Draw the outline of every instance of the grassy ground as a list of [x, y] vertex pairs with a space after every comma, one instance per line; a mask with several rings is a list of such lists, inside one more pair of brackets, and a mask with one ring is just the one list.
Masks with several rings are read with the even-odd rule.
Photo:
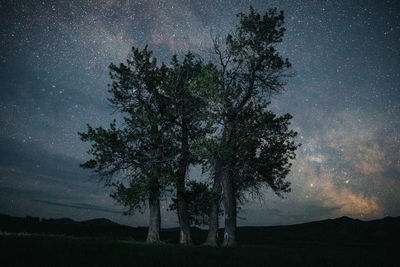
[[253, 245], [244, 244], [237, 248], [216, 248], [199, 246], [185, 247], [170, 244], [156, 245], [150, 245], [140, 242], [126, 240], [122, 241], [106, 238], [80, 238], [63, 236], [2, 234], [0, 238], [0, 247], [1, 251], [0, 266], [248, 266], [366, 266], [399, 266], [398, 249], [393, 245], [358, 243], [317, 243], [313, 242], [303, 243], [289, 242], [269, 243]]

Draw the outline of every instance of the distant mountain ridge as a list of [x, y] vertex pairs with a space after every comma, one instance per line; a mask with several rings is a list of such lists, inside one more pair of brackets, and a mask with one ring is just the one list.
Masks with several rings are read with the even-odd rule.
[[[380, 219], [368, 221], [364, 221], [344, 216], [343, 217], [299, 224], [278, 226], [267, 226], [261, 227], [247, 226], [238, 228], [238, 239], [243, 243], [248, 243], [255, 244], [259, 243], [284, 242], [357, 242], [398, 242], [400, 239], [400, 217], [387, 217]], [[80, 221], [76, 221], [70, 218], [48, 219], [43, 219], [28, 216], [24, 218], [5, 215], [0, 214], [0, 232], [18, 232], [48, 234], [57, 234], [79, 236], [110, 236], [114, 238], [142, 240], [146, 240], [147, 227], [133, 227], [119, 224], [108, 219], [102, 218]], [[171, 242], [178, 242], [179, 227], [172, 228], [162, 229], [162, 235]], [[208, 231], [193, 228], [193, 234], [197, 236], [199, 240], [205, 239]]]
[[0, 222], [4, 220], [22, 221], [29, 222], [44, 222], [48, 223], [69, 224], [77, 224], [98, 225], [117, 225], [124, 226], [105, 218], [98, 218], [80, 221], [76, 221], [70, 218], [66, 217], [54, 219], [52, 218], [46, 219], [48, 218], [31, 217], [33, 216], [19, 217], [6, 215], [4, 214], [0, 214]]
[[108, 219], [103, 218], [99, 218], [81, 221], [76, 221], [70, 218], [48, 219], [28, 216], [24, 218], [20, 217], [16, 217], [0, 214], [0, 231], [5, 232], [19, 232], [45, 234], [56, 234], [78, 236], [111, 236], [119, 238], [132, 236], [137, 236], [141, 237], [145, 231], [143, 227], [132, 227], [124, 225], [121, 225]]
[[256, 243], [258, 242], [263, 243], [274, 240], [282, 240], [294, 242], [322, 242], [326, 241], [333, 242], [341, 242], [345, 241], [358, 242], [394, 242], [398, 243], [400, 239], [400, 217], [387, 217], [380, 219], [365, 221], [344, 216], [339, 218], [322, 220], [299, 224], [280, 226], [256, 227], [240, 227], [241, 234], [248, 235], [252, 231], [257, 231], [258, 235], [257, 240], [252, 241]]

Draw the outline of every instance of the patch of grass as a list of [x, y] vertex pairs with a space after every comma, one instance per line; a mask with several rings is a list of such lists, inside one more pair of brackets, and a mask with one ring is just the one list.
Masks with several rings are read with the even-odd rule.
[[244, 245], [237, 248], [217, 248], [201, 246], [184, 247], [179, 245], [169, 244], [151, 245], [131, 240], [122, 241], [105, 238], [70, 238], [66, 236], [26, 235], [15, 235], [9, 234], [0, 236], [0, 247], [2, 256], [0, 260], [0, 266], [397, 266], [397, 249], [392, 246], [378, 246], [374, 244], [334, 244], [312, 243], [270, 243], [254, 245]]

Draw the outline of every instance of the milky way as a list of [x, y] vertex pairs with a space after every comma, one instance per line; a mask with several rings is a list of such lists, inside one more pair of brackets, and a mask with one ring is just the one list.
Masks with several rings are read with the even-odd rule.
[[[272, 109], [279, 114], [289, 112], [294, 116], [292, 127], [299, 132], [298, 139], [301, 144], [288, 179], [292, 182], [292, 191], [282, 200], [266, 189], [264, 201], [250, 201], [243, 208], [239, 225], [263, 225], [295, 223], [347, 215], [355, 218], [368, 219], [400, 215], [400, 3], [396, 1], [116, 1], [0, 1], [0, 213], [20, 216], [63, 217], [82, 219], [105, 217], [131, 225], [146, 225], [146, 216], [125, 217], [121, 215], [122, 208], [114, 204], [107, 191], [90, 173], [78, 167], [87, 157], [87, 145], [80, 142], [77, 132], [85, 129], [86, 124], [106, 126], [113, 116], [111, 108], [107, 101], [108, 64], [124, 62], [132, 46], [144, 47], [147, 43], [161, 61], [168, 62], [173, 53], [180, 55], [189, 49], [205, 59], [211, 43], [210, 36], [223, 36], [234, 28], [237, 12], [247, 12], [251, 3], [261, 14], [272, 6], [284, 11], [287, 31], [283, 42], [279, 47], [280, 52], [292, 62], [296, 74], [289, 82], [284, 93], [272, 99]], [[163, 211], [163, 226], [177, 226], [176, 215]], [[199, 172], [194, 170], [192, 179], [198, 179]]]

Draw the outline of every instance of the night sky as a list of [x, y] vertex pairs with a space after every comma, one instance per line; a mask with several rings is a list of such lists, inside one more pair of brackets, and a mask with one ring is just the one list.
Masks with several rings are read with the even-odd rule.
[[[17, 216], [68, 217], [79, 220], [103, 217], [134, 226], [147, 224], [147, 216], [137, 215], [130, 217], [121, 216], [122, 207], [115, 205], [108, 192], [89, 171], [80, 169], [79, 164], [88, 159], [88, 145], [81, 142], [76, 132], [85, 130], [87, 122], [93, 126], [107, 126], [113, 117], [111, 105], [107, 102], [108, 64], [124, 62], [132, 46], [143, 48], [147, 43], [161, 61], [168, 62], [173, 53], [184, 54], [188, 49], [202, 56], [211, 46], [210, 34], [223, 36], [234, 28], [237, 12], [247, 12], [251, 3], [261, 14], [272, 6], [284, 11], [287, 31], [279, 51], [292, 62], [296, 75], [290, 79], [283, 94], [272, 99], [272, 109], [279, 114], [289, 112], [294, 116], [292, 127], [299, 132], [297, 141], [301, 143], [288, 180], [292, 182], [292, 191], [282, 200], [267, 189], [264, 200], [247, 203], [239, 215], [247, 219], [238, 221], [238, 225], [264, 225], [289, 224], [337, 217], [345, 215], [363, 220], [400, 215], [400, 1], [197, 1], [58, 1], [1, 1], [0, 8], [0, 213]], [[163, 212], [163, 227], [177, 226], [177, 219], [175, 213]], [[199, 178], [199, 172], [194, 170], [191, 178]]]

